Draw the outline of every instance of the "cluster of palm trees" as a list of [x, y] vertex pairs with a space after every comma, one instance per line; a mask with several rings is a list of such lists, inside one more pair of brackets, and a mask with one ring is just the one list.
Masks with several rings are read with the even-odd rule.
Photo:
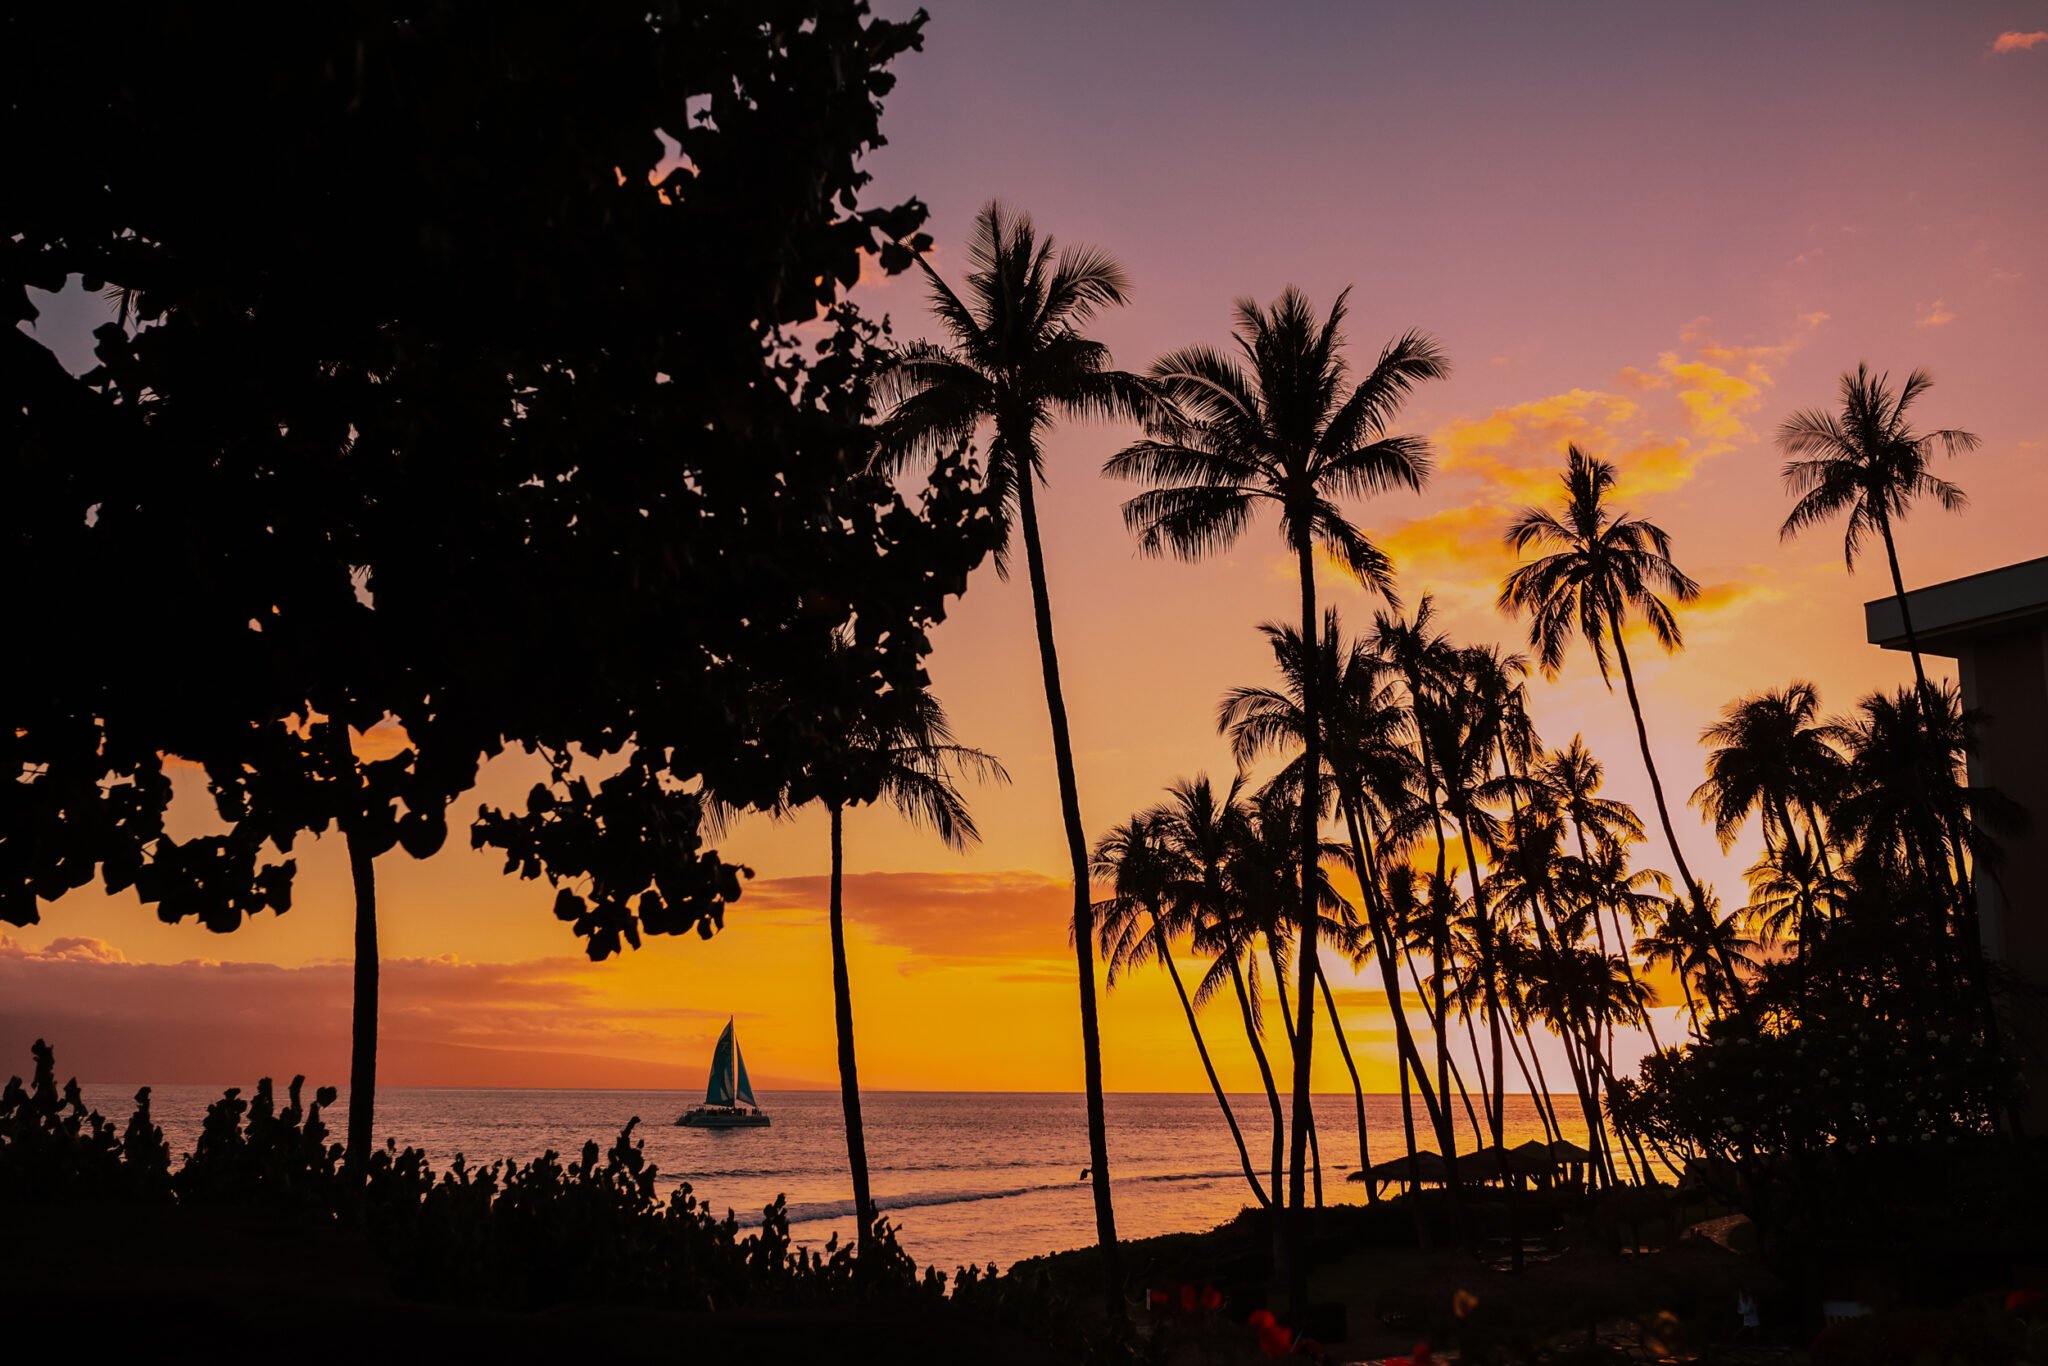
[[[1628, 806], [1601, 796], [1602, 769], [1577, 738], [1555, 753], [1543, 748], [1527, 718], [1519, 659], [1485, 647], [1457, 647], [1437, 629], [1426, 597], [1411, 618], [1382, 612], [1369, 635], [1348, 639], [1336, 612], [1326, 613], [1313, 661], [1292, 626], [1267, 626], [1281, 683], [1231, 689], [1219, 705], [1219, 724], [1242, 765], [1278, 756], [1275, 773], [1254, 791], [1242, 772], [1220, 796], [1206, 776], [1174, 784], [1165, 801], [1113, 829], [1096, 847], [1096, 875], [1110, 894], [1096, 906], [1112, 984], [1123, 969], [1156, 960], [1181, 984], [1173, 947], [1182, 940], [1205, 961], [1184, 1010], [1258, 1203], [1271, 1204], [1201, 1039], [1196, 1010], [1228, 987], [1266, 1088], [1275, 1123], [1272, 1188], [1278, 1190], [1280, 1102], [1265, 1057], [1258, 987], [1262, 960], [1279, 976], [1301, 963], [1298, 860], [1278, 858], [1302, 802], [1307, 762], [1305, 696], [1320, 676], [1324, 818], [1344, 835], [1318, 848], [1314, 882], [1318, 942], [1383, 984], [1400, 1067], [1403, 1137], [1412, 1180], [1423, 1142], [1432, 1140], [1455, 1173], [1460, 1107], [1476, 1145], [1502, 1146], [1508, 1088], [1528, 1091], [1550, 1139], [1567, 1136], [1535, 1038], [1538, 1029], [1562, 1039], [1580, 1126], [1591, 1136], [1594, 1179], [1611, 1182], [1649, 1159], [1609, 1138], [1601, 1100], [1614, 1079], [1616, 1030], [1650, 1024], [1652, 996], [1628, 953], [1648, 933], [1684, 935], [1661, 875], [1628, 866], [1643, 827]], [[1362, 1087], [1320, 956], [1307, 965], [1349, 1068], [1358, 1112], [1359, 1168], [1372, 1167]], [[1461, 1029], [1469, 1046], [1470, 1080], [1453, 1048]], [[1300, 1033], [1282, 998], [1282, 1025], [1290, 1042]], [[1409, 1000], [1419, 1001], [1422, 1028], [1410, 1020]]]
[[[1449, 369], [1436, 343], [1411, 330], [1355, 372], [1345, 352], [1346, 295], [1322, 315], [1291, 287], [1270, 306], [1238, 302], [1232, 347], [1190, 346], [1161, 357], [1146, 375], [1123, 372], [1083, 329], [1099, 310], [1127, 302], [1127, 277], [1107, 255], [1039, 238], [1029, 218], [991, 203], [977, 219], [963, 289], [924, 266], [943, 340], [904, 346], [878, 377], [877, 463], [893, 472], [984, 439], [984, 476], [1002, 525], [996, 567], [1007, 576], [1013, 530], [1023, 541], [1070, 867], [1091, 1174], [1107, 1297], [1121, 1296], [1100, 1059], [1096, 953], [1110, 980], [1155, 962], [1170, 976], [1256, 1203], [1274, 1211], [1276, 1266], [1298, 1302], [1306, 1288], [1301, 1217], [1322, 1172], [1309, 1095], [1319, 998], [1355, 1084], [1361, 1169], [1370, 1165], [1362, 1088], [1323, 962], [1329, 950], [1381, 981], [1397, 1038], [1405, 1146], [1412, 1165], [1425, 1132], [1454, 1164], [1460, 1107], [1478, 1142], [1501, 1146], [1510, 1069], [1557, 1138], [1565, 1121], [1543, 1070], [1538, 1031], [1560, 1039], [1595, 1181], [1648, 1180], [1658, 1155], [1608, 1116], [1620, 1033], [1654, 1027], [1646, 965], [1673, 971], [1694, 1029], [1738, 1009], [1785, 943], [1799, 955], [1856, 900], [1849, 888], [1909, 875], [1950, 909], [1940, 929], [1975, 952], [1968, 885], [1978, 802], [1956, 780], [1964, 718], [1915, 660], [1916, 690], [1866, 700], [1855, 719], [1823, 724], [1810, 684], [1741, 701], [1708, 733], [1710, 778], [1695, 796], [1726, 843], [1755, 815], [1766, 839], [1747, 905], [1729, 913], [1690, 869], [1650, 742], [1627, 638], [1639, 624], [1667, 651], [1683, 644], [1675, 608], [1698, 596], [1662, 528], [1615, 508], [1616, 468], [1570, 447], [1558, 505], [1515, 517], [1505, 539], [1527, 558], [1502, 585], [1501, 610], [1525, 619], [1537, 667], [1553, 676], [1576, 641], [1623, 684], [1676, 882], [1631, 861], [1646, 832], [1634, 810], [1600, 794], [1603, 768], [1579, 740], [1546, 748], [1529, 718], [1524, 657], [1447, 639], [1427, 598], [1405, 613], [1389, 559], [1347, 509], [1383, 491], [1423, 488], [1433, 465], [1426, 440], [1393, 430], [1405, 398]], [[1241, 770], [1225, 788], [1196, 776], [1088, 845], [1069, 734], [1039, 520], [1043, 438], [1057, 420], [1131, 420], [1145, 433], [1107, 462], [1104, 474], [1145, 485], [1122, 509], [1142, 552], [1193, 559], [1230, 547], [1267, 506], [1298, 574], [1300, 621], [1266, 627], [1278, 683], [1232, 689], [1218, 707]], [[1785, 533], [1846, 513], [1850, 560], [1871, 531], [1884, 541], [1903, 603], [1892, 530], [1914, 496], [1959, 506], [1961, 494], [1927, 472], [1932, 453], [1973, 445], [1966, 432], [1914, 433], [1905, 412], [1928, 383], [1918, 372], [1899, 390], [1861, 370], [1846, 380], [1841, 413], [1801, 413], [1785, 425], [1786, 480], [1800, 496]], [[921, 703], [848, 740], [849, 762], [888, 772], [882, 792], [956, 844], [974, 833], [952, 781], [963, 772], [1001, 775], [989, 757], [953, 744], [935, 703]], [[1272, 1139], [1256, 1160], [1202, 1037], [1201, 1008], [1220, 997], [1233, 1004], [1265, 1087]], [[832, 805], [834, 976], [849, 1149], [864, 1239], [871, 1230], [839, 892], [839, 805]], [[1354, 637], [1318, 599], [1318, 565], [1331, 562], [1384, 600], [1368, 632]], [[1278, 993], [1287, 1076], [1267, 1050], [1264, 975]], [[1257, 788], [1246, 775], [1266, 758], [1278, 763]], [[1453, 1053], [1462, 1030], [1472, 1075]]]

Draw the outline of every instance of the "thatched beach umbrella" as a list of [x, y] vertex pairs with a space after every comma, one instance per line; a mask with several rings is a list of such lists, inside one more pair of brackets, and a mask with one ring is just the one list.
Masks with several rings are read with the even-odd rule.
[[[1407, 1185], [1410, 1178], [1410, 1159], [1404, 1155], [1375, 1165], [1366, 1173], [1354, 1173], [1352, 1179], [1369, 1179], [1378, 1185], [1397, 1184]], [[1446, 1164], [1440, 1154], [1424, 1149], [1416, 1154], [1414, 1161], [1417, 1184], [1442, 1184], [1447, 1179]]]
[[1481, 1183], [1497, 1180], [1502, 1176], [1504, 1169], [1501, 1150], [1497, 1147], [1489, 1146], [1459, 1158], [1457, 1168], [1459, 1181]]

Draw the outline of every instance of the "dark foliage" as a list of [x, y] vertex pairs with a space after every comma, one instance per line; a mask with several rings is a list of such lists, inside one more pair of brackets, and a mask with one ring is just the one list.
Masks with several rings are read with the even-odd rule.
[[[563, 914], [599, 958], [646, 933], [711, 932], [739, 888], [738, 871], [706, 846], [697, 783], [744, 804], [795, 789], [845, 714], [921, 677], [928, 629], [991, 541], [973, 467], [955, 451], [909, 499], [864, 466], [867, 352], [881, 331], [836, 302], [867, 256], [900, 271], [920, 244], [923, 205], [860, 206], [892, 60], [920, 44], [922, 20], [878, 21], [857, 0], [592, 6], [530, 12], [456, 0], [282, 10], [254, 26], [218, 7], [174, 3], [103, 15], [67, 5], [10, 10], [0, 31], [11, 192], [0, 210], [0, 291], [9, 323], [37, 318], [36, 290], [108, 289], [118, 314], [96, 333], [96, 367], [73, 377], [24, 330], [0, 332], [0, 423], [8, 456], [0, 545], [8, 578], [42, 588], [10, 596], [0, 627], [37, 668], [18, 673], [0, 738], [7, 782], [0, 828], [0, 918], [17, 924], [93, 877], [218, 931], [289, 904], [293, 838], [339, 825], [369, 853], [432, 854], [481, 761], [510, 745], [540, 751], [552, 773], [519, 814], [486, 813], [475, 831], [523, 875], [580, 880]], [[165, 832], [166, 752], [203, 765], [222, 829], [185, 841]], [[848, 624], [865, 667], [815, 678], [808, 666]], [[396, 754], [358, 758], [360, 734], [382, 723], [403, 736]]]
[[[212, 1105], [192, 1151], [174, 1171], [143, 1091], [124, 1135], [84, 1105], [75, 1081], [58, 1088], [51, 1048], [38, 1041], [32, 1081], [12, 1080], [0, 1097], [0, 1203], [69, 1203], [84, 1199], [171, 1202], [181, 1207], [236, 1206], [297, 1216], [308, 1226], [344, 1222], [366, 1225], [399, 1295], [422, 1300], [524, 1310], [561, 1302], [664, 1305], [719, 1309], [765, 1304], [780, 1307], [852, 1297], [934, 1302], [945, 1296], [948, 1278], [932, 1270], [920, 1274], [883, 1220], [869, 1253], [831, 1246], [821, 1253], [794, 1246], [781, 1200], [766, 1209], [760, 1229], [743, 1234], [732, 1214], [719, 1219], [684, 1181], [664, 1196], [630, 1122], [608, 1149], [592, 1141], [569, 1161], [550, 1151], [531, 1162], [472, 1166], [460, 1156], [438, 1172], [424, 1152], [387, 1146], [373, 1157], [361, 1187], [346, 1178], [322, 1115], [335, 1093], [324, 1087], [307, 1106], [296, 1078], [281, 1109], [266, 1078], [247, 1099], [234, 1088]], [[959, 1273], [956, 1291], [973, 1298], [986, 1276], [972, 1268]]]

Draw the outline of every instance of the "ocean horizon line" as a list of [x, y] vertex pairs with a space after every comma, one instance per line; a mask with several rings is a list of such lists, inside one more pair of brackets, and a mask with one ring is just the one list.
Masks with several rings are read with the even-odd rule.
[[[378, 1093], [407, 1092], [457, 1092], [473, 1094], [577, 1093], [604, 1094], [672, 1093], [684, 1097], [702, 1089], [701, 1085], [682, 1088], [659, 1085], [639, 1087], [595, 1086], [481, 1086], [450, 1084], [418, 1084], [390, 1085], [379, 1083]], [[882, 1096], [1065, 1097], [1085, 1098], [1085, 1092], [1079, 1089], [863, 1088], [862, 1098]], [[139, 1082], [80, 1078], [81, 1088], [126, 1090], [139, 1086], [201, 1088], [222, 1091], [233, 1088], [246, 1095], [255, 1089], [247, 1082]], [[1203, 1088], [1182, 1090], [1104, 1090], [1105, 1097], [1150, 1098], [1195, 1096], [1208, 1097], [1214, 1093]], [[756, 1097], [839, 1095], [836, 1084], [798, 1087], [755, 1088]], [[1312, 1090], [1313, 1098], [1353, 1100], [1355, 1093], [1350, 1090]], [[1264, 1091], [1234, 1090], [1224, 1093], [1232, 1099], [1249, 1098], [1265, 1099]], [[1369, 1099], [1400, 1100], [1400, 1092], [1367, 1090], [1363, 1094]], [[1530, 1098], [1530, 1091], [1508, 1088], [1503, 1095]], [[283, 1090], [276, 1077], [270, 1077], [274, 1090]], [[344, 1084], [335, 1088], [340, 1095], [348, 1092]]]

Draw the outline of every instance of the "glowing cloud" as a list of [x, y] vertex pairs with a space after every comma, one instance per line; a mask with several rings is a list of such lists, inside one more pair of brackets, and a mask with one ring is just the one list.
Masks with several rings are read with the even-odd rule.
[[1915, 327], [1927, 328], [1943, 326], [1953, 321], [1957, 315], [1948, 308], [1943, 300], [1938, 299], [1925, 308], [1915, 320]]
[[2000, 34], [1991, 44], [1991, 51], [1996, 54], [2003, 54], [2021, 51], [2027, 51], [2048, 42], [2048, 31], [2033, 31], [2029, 32], [2007, 31]]
[[1449, 505], [1400, 525], [1381, 539], [1409, 582], [1436, 592], [1446, 605], [1489, 606], [1502, 576], [1515, 562], [1500, 540], [1507, 522], [1521, 507], [1552, 501], [1564, 448], [1569, 443], [1615, 464], [1620, 475], [1617, 496], [1627, 501], [1667, 493], [1690, 483], [1703, 463], [1757, 439], [1747, 422], [1763, 402], [1783, 364], [1827, 318], [1826, 313], [1803, 313], [1787, 340], [1765, 345], [1729, 345], [1714, 338], [1710, 318], [1695, 318], [1680, 331], [1680, 348], [1660, 353], [1653, 365], [1622, 367], [1609, 389], [1578, 388], [1449, 422], [1434, 434], [1442, 474], [1455, 499]]

